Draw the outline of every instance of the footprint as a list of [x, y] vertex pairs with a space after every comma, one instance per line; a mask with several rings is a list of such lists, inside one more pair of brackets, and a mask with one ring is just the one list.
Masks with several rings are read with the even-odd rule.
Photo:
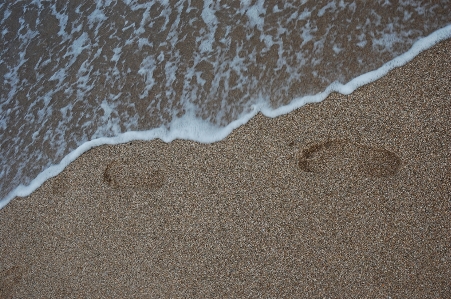
[[15, 287], [20, 283], [22, 276], [22, 272], [19, 267], [15, 266], [0, 272], [0, 298], [11, 298], [13, 294], [14, 290]]
[[105, 183], [114, 188], [143, 188], [153, 190], [159, 189], [164, 184], [164, 174], [159, 168], [153, 167], [147, 163], [139, 159], [137, 160], [114, 161], [108, 164], [103, 174], [103, 178]]
[[53, 180], [52, 187], [52, 191], [53, 195], [59, 196], [63, 196], [70, 188], [70, 184], [69, 177], [66, 171], [63, 171], [63, 172], [57, 175]]
[[323, 143], [314, 144], [300, 151], [299, 156], [298, 164], [301, 169], [306, 172], [319, 173], [342, 173], [354, 175], [361, 175], [377, 177], [387, 177], [395, 175], [401, 166], [401, 159], [392, 152], [381, 148], [372, 147], [351, 142], [344, 140], [331, 140]]

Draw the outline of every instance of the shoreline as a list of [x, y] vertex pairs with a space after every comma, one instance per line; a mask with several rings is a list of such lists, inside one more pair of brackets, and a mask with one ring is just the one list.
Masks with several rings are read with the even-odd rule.
[[[7, 205], [13, 198], [28, 196], [38, 188], [46, 181], [62, 172], [67, 166], [84, 153], [98, 146], [118, 144], [136, 141], [148, 141], [160, 139], [167, 143], [177, 139], [184, 140], [190, 140], [205, 143], [210, 143], [217, 142], [224, 139], [240, 126], [244, 125], [257, 114], [261, 113], [268, 117], [274, 118], [289, 113], [310, 103], [318, 103], [329, 97], [331, 93], [337, 92], [344, 95], [348, 95], [360, 87], [378, 80], [386, 75], [395, 68], [402, 66], [414, 59], [422, 52], [433, 47], [447, 39], [451, 38], [451, 24], [438, 30], [414, 43], [410, 50], [386, 63], [376, 70], [360, 75], [349, 82], [345, 84], [333, 84], [328, 86], [325, 91], [315, 95], [303, 97], [299, 99], [295, 99], [288, 105], [280, 107], [276, 109], [269, 108], [265, 105], [260, 107], [255, 107], [253, 111], [232, 122], [225, 127], [219, 129], [197, 120], [193, 121], [189, 116], [172, 123], [172, 126], [182, 128], [190, 127], [192, 130], [168, 130], [160, 128], [147, 131], [137, 132], [127, 132], [115, 137], [104, 137], [88, 141], [81, 145], [64, 157], [60, 163], [51, 166], [44, 170], [26, 186], [20, 185], [7, 194], [5, 198], [0, 199], [0, 209]], [[196, 127], [204, 127], [204, 132], [201, 137], [194, 132], [191, 127]]]
[[446, 40], [421, 53], [405, 65], [347, 95], [332, 93], [322, 102], [305, 106], [276, 118], [268, 118], [258, 114], [218, 143], [206, 144], [183, 140], [166, 143], [159, 140], [100, 146], [85, 152], [58, 175], [47, 181], [28, 197], [14, 199], [0, 211], [1, 256], [4, 262], [0, 266], [0, 297], [74, 297], [78, 296], [111, 297], [294, 297], [401, 297], [406, 298], [449, 297], [451, 273], [450, 174], [450, 116], [451, 40]]

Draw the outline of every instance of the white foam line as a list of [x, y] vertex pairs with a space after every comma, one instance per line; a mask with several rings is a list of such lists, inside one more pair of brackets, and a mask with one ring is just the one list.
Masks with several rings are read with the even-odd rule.
[[197, 119], [193, 120], [192, 115], [186, 115], [172, 122], [169, 130], [162, 128], [153, 129], [148, 131], [132, 132], [127, 132], [115, 137], [104, 137], [92, 140], [83, 144], [66, 156], [62, 160], [59, 164], [51, 166], [39, 174], [28, 186], [20, 185], [10, 192], [4, 199], [0, 200], [0, 209], [7, 205], [16, 196], [23, 197], [29, 195], [43, 184], [47, 180], [57, 175], [62, 172], [64, 168], [85, 152], [95, 147], [108, 144], [111, 145], [129, 142], [135, 140], [152, 140], [158, 138], [168, 143], [176, 139], [192, 140], [204, 143], [212, 143], [223, 139], [227, 136], [235, 129], [246, 123], [260, 111], [266, 116], [273, 117], [288, 113], [308, 103], [323, 101], [331, 92], [338, 92], [344, 94], [350, 94], [359, 87], [377, 80], [385, 75], [394, 68], [404, 65], [422, 52], [430, 48], [436, 44], [446, 39], [451, 38], [451, 24], [445, 27], [416, 42], [409, 51], [388, 62], [378, 69], [359, 76], [344, 85], [340, 83], [334, 83], [327, 87], [324, 92], [314, 95], [294, 99], [291, 104], [274, 109], [271, 109], [267, 103], [258, 104], [253, 106], [253, 110], [234, 121], [224, 128], [219, 128], [212, 125], [207, 122]]
[[421, 39], [414, 43], [410, 50], [388, 62], [376, 70], [363, 74], [355, 78], [346, 84], [335, 82], [328, 86], [323, 92], [313, 95], [293, 99], [289, 105], [283, 106], [276, 109], [271, 109], [268, 105], [264, 104], [260, 107], [260, 111], [267, 117], [276, 117], [290, 112], [308, 103], [320, 102], [326, 98], [331, 92], [338, 92], [346, 95], [351, 93], [362, 86], [375, 81], [379, 79], [395, 68], [405, 65], [419, 54], [440, 42], [451, 37], [451, 24], [434, 32], [428, 36]]

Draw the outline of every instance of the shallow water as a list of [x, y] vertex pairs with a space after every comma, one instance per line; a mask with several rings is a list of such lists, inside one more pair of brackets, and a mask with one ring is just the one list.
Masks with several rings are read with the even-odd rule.
[[[207, 142], [218, 140], [259, 111], [271, 116], [290, 111], [308, 101], [320, 101], [332, 90], [349, 92], [361, 83], [345, 88], [341, 85], [378, 68], [409, 50], [414, 43], [451, 23], [451, 4], [450, 0], [434, 1], [374, 1], [363, 3], [355, 1], [243, 1], [146, 1], [22, 1], [0, 4], [0, 72], [3, 82], [0, 91], [0, 158], [0, 208], [15, 195], [27, 195], [87, 149], [105, 143], [115, 143], [135, 139], [163, 138], [166, 142], [178, 137]], [[427, 40], [420, 48], [421, 51], [451, 34], [451, 28]], [[360, 81], [366, 83], [376, 79], [384, 73], [380, 72]], [[400, 62], [411, 59], [412, 54]]]

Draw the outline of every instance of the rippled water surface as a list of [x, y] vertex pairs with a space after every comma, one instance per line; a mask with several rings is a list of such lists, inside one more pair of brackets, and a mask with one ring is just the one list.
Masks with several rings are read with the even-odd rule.
[[410, 49], [414, 42], [451, 23], [451, 1], [260, 1], [134, 1], [130, 0], [104, 1], [36, 1], [11, 1], [0, 3], [0, 74], [2, 81], [0, 92], [0, 198], [4, 198], [20, 184], [27, 185], [48, 167], [57, 163], [87, 141], [102, 137], [113, 137], [125, 132], [162, 128], [176, 130], [173, 126], [177, 119], [193, 120], [193, 127], [187, 126], [185, 130], [197, 130], [202, 137], [202, 129], [194, 119], [221, 128], [242, 117], [256, 107], [278, 108], [304, 96], [320, 93], [333, 82], [346, 83], [358, 76], [373, 70]]

